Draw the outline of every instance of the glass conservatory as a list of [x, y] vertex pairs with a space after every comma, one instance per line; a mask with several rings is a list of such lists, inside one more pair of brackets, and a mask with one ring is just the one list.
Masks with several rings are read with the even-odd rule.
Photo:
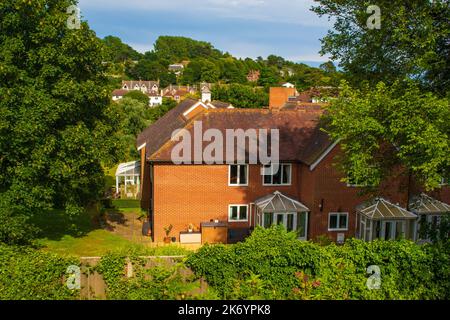
[[131, 162], [123, 163], [119, 164], [115, 174], [116, 180], [116, 195], [122, 198], [138, 198], [140, 191], [140, 172], [141, 170], [140, 165], [140, 161], [133, 161]]

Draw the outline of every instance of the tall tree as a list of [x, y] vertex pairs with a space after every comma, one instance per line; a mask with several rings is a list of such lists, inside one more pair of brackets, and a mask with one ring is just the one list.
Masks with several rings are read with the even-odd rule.
[[103, 39], [103, 43], [106, 45], [107, 49], [108, 57], [114, 62], [123, 62], [126, 60], [139, 60], [142, 55], [138, 52], [128, 45], [122, 42], [120, 38], [112, 36], [108, 36]]
[[71, 0], [39, 0], [31, 1], [3, 0], [0, 5], [0, 85], [0, 174], [0, 241], [13, 242], [24, 242], [29, 235], [27, 217], [46, 209], [59, 207], [72, 214], [79, 213], [84, 205], [101, 197], [103, 188], [103, 176], [102, 163], [111, 159], [116, 153], [113, 131], [110, 123], [116, 123], [110, 108], [109, 90], [102, 62], [105, 56], [103, 44], [83, 21], [78, 27], [67, 11], [77, 1]]
[[[354, 86], [366, 81], [375, 84], [380, 81], [390, 84], [406, 77], [418, 80], [426, 87], [442, 95], [447, 94], [450, 87], [450, 29], [450, 8], [448, 0], [401, 0], [397, 1], [381, 0], [374, 2], [355, 0], [317, 0], [318, 4], [312, 9], [321, 16], [326, 15], [335, 18], [334, 27], [322, 40], [322, 54], [330, 54], [333, 60], [338, 60], [340, 65], [349, 76], [349, 80]], [[378, 29], [372, 22], [376, 22], [377, 9], [368, 7], [372, 4], [376, 4], [380, 10], [380, 25]]]
[[359, 90], [350, 87], [347, 83], [343, 81], [340, 97], [332, 102], [325, 117], [327, 130], [335, 140], [340, 139], [343, 155], [340, 163], [344, 172], [348, 175], [347, 182], [354, 182], [369, 186], [379, 186], [382, 180], [402, 168], [428, 189], [438, 188], [442, 177], [450, 178], [450, 108], [448, 99], [440, 99], [430, 93], [422, 93], [417, 85], [412, 83], [396, 83], [391, 86], [387, 86], [383, 83], [379, 83], [375, 89], [367, 86], [363, 89]]

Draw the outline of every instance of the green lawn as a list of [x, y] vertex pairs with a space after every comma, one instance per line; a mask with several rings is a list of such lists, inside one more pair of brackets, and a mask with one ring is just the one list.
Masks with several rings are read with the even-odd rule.
[[137, 245], [125, 239], [106, 230], [98, 229], [87, 233], [86, 235], [80, 237], [76, 237], [69, 235], [65, 235], [57, 240], [51, 240], [47, 238], [42, 238], [37, 241], [42, 246], [44, 251], [50, 251], [55, 253], [86, 257], [91, 256], [101, 256], [110, 251], [130, 249]]
[[106, 230], [101, 229], [97, 220], [95, 210], [92, 209], [77, 217], [71, 219], [62, 210], [53, 210], [36, 215], [32, 222], [42, 230], [40, 237], [36, 242], [41, 246], [43, 250], [64, 254], [79, 256], [97, 256], [116, 249], [122, 249], [135, 245], [126, 239], [125, 239]]
[[[111, 251], [133, 251], [143, 255], [183, 255], [188, 251], [176, 246], [167, 246], [156, 248], [146, 246], [141, 243], [136, 243], [126, 239], [119, 235], [101, 228], [98, 221], [98, 213], [95, 208], [91, 208], [81, 215], [73, 218], [68, 217], [62, 210], [52, 210], [40, 213], [33, 218], [32, 223], [39, 227], [41, 231], [40, 237], [36, 240], [36, 244], [40, 246], [41, 250], [53, 252], [66, 255], [87, 257], [90, 256], [102, 256]], [[119, 212], [125, 215], [133, 213], [141, 214], [140, 204], [138, 200], [113, 200], [112, 204], [115, 208], [107, 210]]]

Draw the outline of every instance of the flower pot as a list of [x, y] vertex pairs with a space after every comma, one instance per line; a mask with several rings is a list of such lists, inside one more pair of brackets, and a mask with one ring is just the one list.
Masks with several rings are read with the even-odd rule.
[[164, 243], [169, 244], [171, 243], [171, 237], [164, 237], [164, 241], [163, 239]]

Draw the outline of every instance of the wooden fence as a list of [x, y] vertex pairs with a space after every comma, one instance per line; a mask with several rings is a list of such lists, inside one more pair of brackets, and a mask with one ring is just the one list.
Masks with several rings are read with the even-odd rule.
[[[80, 257], [80, 270], [81, 268], [80, 281], [81, 286], [80, 293], [80, 300], [88, 300], [107, 299], [106, 292], [107, 287], [102, 275], [96, 270], [95, 266], [97, 266], [101, 259], [101, 257]], [[144, 268], [151, 268], [162, 264], [166, 266], [172, 266], [186, 256], [143, 256], [139, 257], [148, 261]], [[130, 260], [127, 259], [127, 261], [124, 265], [124, 276], [129, 277], [133, 277], [133, 266]], [[191, 272], [188, 268], [186, 272]]]

